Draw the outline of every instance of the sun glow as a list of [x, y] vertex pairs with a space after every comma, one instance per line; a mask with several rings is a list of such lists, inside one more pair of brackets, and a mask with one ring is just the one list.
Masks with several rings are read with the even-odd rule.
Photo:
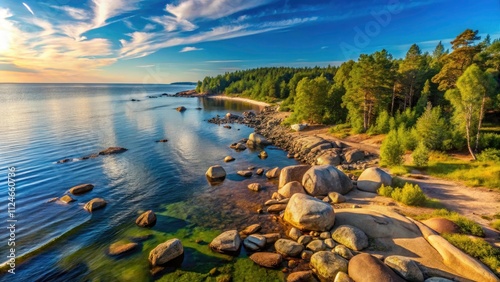
[[9, 31], [4, 30], [0, 29], [0, 54], [5, 52], [9, 50], [10, 46], [11, 39], [11, 35]]

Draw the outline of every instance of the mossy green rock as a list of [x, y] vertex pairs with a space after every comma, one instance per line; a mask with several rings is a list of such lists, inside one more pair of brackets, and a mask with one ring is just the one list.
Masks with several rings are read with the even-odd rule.
[[323, 279], [327, 281], [333, 281], [335, 278], [338, 272], [342, 271], [347, 273], [348, 267], [348, 261], [336, 254], [332, 252], [326, 251], [321, 251], [312, 255], [310, 263], [311, 267], [316, 270], [316, 273]]

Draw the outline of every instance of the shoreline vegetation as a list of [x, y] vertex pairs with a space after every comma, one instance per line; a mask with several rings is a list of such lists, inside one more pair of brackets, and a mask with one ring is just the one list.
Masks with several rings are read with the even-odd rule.
[[[397, 169], [405, 164], [403, 175], [426, 178], [420, 171], [454, 181], [464, 181], [469, 185], [497, 188], [500, 177], [500, 137], [498, 130], [500, 107], [500, 39], [493, 40], [488, 36], [481, 41], [477, 31], [468, 29], [452, 41], [452, 50], [446, 50], [440, 42], [432, 54], [422, 53], [417, 44], [412, 45], [404, 59], [395, 59], [384, 50], [368, 55], [362, 54], [357, 61], [344, 62], [340, 67], [312, 68], [264, 68], [228, 73], [214, 77], [207, 77], [197, 85], [196, 92], [223, 98], [250, 102], [246, 99], [278, 103], [281, 114], [265, 107], [263, 115], [255, 125], [256, 132], [288, 152], [288, 156], [307, 164], [335, 167], [346, 174], [360, 190], [389, 197], [406, 204], [397, 204], [397, 213], [410, 215], [430, 213], [437, 216], [426, 221], [446, 216], [437, 224], [426, 222], [427, 226], [441, 234], [450, 242], [431, 239], [436, 234], [417, 223], [423, 235], [441, 255], [451, 252], [455, 263], [468, 257], [457, 249], [445, 251], [440, 247], [453, 245], [486, 264], [497, 276], [500, 272], [500, 252], [498, 248], [498, 232], [492, 228], [443, 211], [435, 211], [442, 206], [439, 202], [427, 197], [417, 184], [407, 184], [397, 178], [381, 192], [376, 189], [369, 191], [360, 189], [360, 180], [369, 169], [378, 166]], [[380, 164], [370, 152], [349, 147], [332, 137], [339, 132], [343, 138], [358, 135], [383, 137], [380, 145]], [[499, 281], [495, 275], [491, 276], [479, 263], [472, 267], [486, 276], [467, 279], [487, 281]], [[358, 197], [376, 206], [380, 205], [378, 197], [345, 193], [351, 201]], [[471, 160], [459, 161], [446, 157], [447, 152], [460, 152], [461, 156], [469, 153]], [[328, 134], [314, 130], [314, 124], [334, 125]], [[497, 208], [489, 215], [481, 215], [482, 219], [491, 218], [490, 224], [496, 228]], [[443, 262], [457, 271], [463, 271], [467, 266]], [[319, 270], [311, 258], [311, 267], [317, 275]], [[462, 178], [470, 169], [473, 175], [467, 178]], [[384, 187], [383, 175], [378, 177], [380, 184]], [[485, 232], [469, 232], [471, 224], [473, 230], [485, 230]], [[423, 207], [407, 209], [411, 205], [423, 205]], [[286, 220], [286, 210], [284, 222], [293, 225], [293, 220]], [[288, 209], [289, 205], [282, 205], [278, 210]], [[307, 186], [304, 178], [300, 177], [303, 187]], [[439, 229], [456, 225], [456, 229]], [[471, 239], [472, 235], [486, 237]], [[303, 129], [312, 124], [312, 129]], [[380, 208], [386, 211], [391, 208]], [[295, 127], [297, 132], [290, 130]]]

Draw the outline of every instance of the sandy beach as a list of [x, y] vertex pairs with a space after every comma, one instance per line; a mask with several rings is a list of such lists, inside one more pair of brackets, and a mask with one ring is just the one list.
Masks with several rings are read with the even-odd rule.
[[215, 95], [213, 96], [207, 96], [207, 98], [216, 99], [231, 100], [243, 102], [253, 104], [262, 107], [270, 106], [271, 105], [267, 103], [246, 98], [236, 97], [227, 96], [223, 95]]

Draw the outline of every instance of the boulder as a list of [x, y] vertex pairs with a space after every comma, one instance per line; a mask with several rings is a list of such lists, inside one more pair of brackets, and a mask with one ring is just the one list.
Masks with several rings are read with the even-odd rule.
[[295, 131], [301, 131], [305, 129], [308, 125], [306, 124], [293, 124], [292, 126], [291, 124], [291, 129]]
[[267, 178], [271, 179], [279, 177], [280, 173], [280, 168], [278, 167], [276, 167], [272, 169], [267, 171], [265, 175], [266, 175]]
[[70, 196], [69, 195], [65, 195], [59, 199], [62, 202], [66, 204], [67, 204], [74, 201], [76, 200], [74, 199]]
[[312, 251], [308, 250], [304, 250], [301, 254], [301, 257], [303, 260], [310, 261], [311, 258], [314, 253]]
[[276, 251], [284, 256], [289, 257], [295, 257], [299, 256], [304, 249], [303, 245], [291, 240], [287, 239], [278, 239], [274, 244]]
[[[326, 251], [321, 251], [312, 255], [310, 262], [311, 267], [315, 270], [316, 274], [320, 277], [320, 280], [329, 281], [333, 281], [335, 278], [338, 272], [342, 271], [343, 272], [348, 272], [348, 261], [332, 252]], [[376, 279], [372, 281], [377, 281]]]
[[353, 149], [348, 151], [344, 154], [344, 157], [347, 163], [351, 164], [352, 163], [363, 160], [365, 156], [365, 153], [362, 151], [357, 149]]
[[253, 191], [258, 192], [262, 189], [261, 184], [257, 183], [252, 183], [247, 186], [248, 189]]
[[401, 278], [382, 262], [378, 259], [367, 253], [363, 253], [355, 256], [350, 260], [348, 268], [348, 272], [350, 276], [354, 281], [359, 282], [371, 282], [375, 281], [380, 282], [401, 282], [405, 281]]
[[117, 256], [133, 250], [139, 245], [136, 243], [125, 243], [127, 244], [121, 243], [114, 243], [110, 245], [108, 249], [108, 254], [112, 256]]
[[267, 234], [263, 234], [263, 235], [266, 239], [266, 243], [268, 244], [275, 243], [278, 239], [282, 238], [281, 237], [280, 233], [269, 233]]
[[287, 204], [272, 204], [274, 205], [269, 206], [267, 210], [268, 213], [279, 213], [287, 208]]
[[290, 274], [287, 278], [287, 282], [316, 282], [318, 281], [314, 276], [312, 271], [297, 271], [299, 272], [294, 272]]
[[244, 170], [240, 171], [237, 171], [237, 174], [243, 177], [248, 177], [252, 176], [253, 172], [248, 170]]
[[249, 136], [248, 140], [251, 141], [256, 144], [263, 145], [269, 145], [272, 143], [265, 138], [265, 137], [259, 134], [255, 133], [251, 133]]
[[364, 191], [373, 193], [377, 193], [377, 191], [382, 185], [388, 186], [392, 186], [392, 177], [387, 173], [381, 169], [376, 167], [372, 167], [363, 171], [359, 177], [357, 181], [357, 185], [358, 189]]
[[255, 251], [264, 248], [266, 244], [266, 237], [263, 236], [258, 234], [251, 234], [253, 235], [249, 235], [243, 242], [244, 245], [248, 250], [253, 251]]
[[351, 249], [358, 251], [368, 247], [368, 238], [364, 232], [360, 229], [354, 226], [346, 225], [342, 225], [336, 228], [332, 234], [332, 238], [337, 242]]
[[341, 159], [337, 152], [334, 150], [326, 150], [317, 157], [316, 162], [317, 165], [329, 165], [336, 166], [341, 164]]
[[351, 253], [350, 249], [343, 245], [338, 245], [334, 247], [333, 252], [344, 258], [348, 260], [350, 260], [353, 256], [352, 251]]
[[422, 221], [422, 224], [423, 223], [430, 228], [440, 234], [445, 233], [453, 234], [454, 233], [460, 233], [460, 227], [452, 221], [448, 219], [442, 218], [433, 218], [426, 220]]
[[241, 234], [246, 235], [250, 235], [256, 233], [261, 230], [261, 225], [259, 224], [253, 224], [249, 226], [248, 226], [240, 232]]
[[267, 152], [265, 151], [261, 151], [258, 156], [258, 157], [262, 159], [266, 159], [268, 156]]
[[326, 245], [324, 244], [323, 240], [314, 240], [307, 244], [306, 248], [314, 252], [324, 251], [326, 249]]
[[329, 198], [331, 202], [335, 204], [342, 203], [346, 202], [346, 197], [339, 193], [335, 192], [330, 192], [328, 195]]
[[107, 203], [104, 199], [100, 198], [95, 198], [91, 200], [84, 205], [84, 209], [88, 211], [88, 212], [92, 212], [96, 210], [101, 209], [105, 207]]
[[214, 165], [216, 166], [212, 166], [207, 170], [206, 175], [206, 176], [209, 180], [211, 182], [223, 181], [224, 180], [226, 176], [226, 172], [223, 167], [222, 167], [219, 165]]
[[394, 271], [407, 281], [412, 282], [424, 282], [424, 276], [422, 272], [419, 268], [416, 262], [407, 257], [392, 255], [394, 256], [389, 256], [385, 258], [384, 263], [388, 266]]
[[340, 271], [339, 271], [336, 276], [333, 282], [354, 282], [348, 275], [347, 273]]
[[154, 266], [159, 266], [164, 265], [180, 256], [184, 254], [183, 245], [179, 239], [174, 238], [167, 241], [159, 245], [152, 250], [149, 254], [149, 259], [150, 263]]
[[294, 194], [291, 198], [285, 210], [284, 219], [289, 224], [302, 230], [321, 231], [326, 231], [331, 229], [335, 221], [335, 214], [332, 206], [329, 204], [305, 194]]
[[224, 162], [230, 162], [235, 160], [235, 158], [231, 156], [227, 156], [224, 158]]
[[337, 192], [341, 194], [345, 194], [349, 192], [352, 188], [352, 183], [348, 176], [341, 171], [334, 167], [330, 165], [323, 165], [321, 166], [314, 166], [309, 169], [303, 176], [302, 183], [307, 193], [314, 196], [325, 196], [332, 192]]
[[155, 214], [152, 210], [148, 210], [139, 216], [135, 221], [138, 226], [143, 227], [153, 227], [156, 223], [157, 219]]
[[230, 145], [230, 149], [231, 148], [237, 151], [242, 151], [246, 149], [247, 148], [244, 144], [240, 143], [234, 143]]
[[308, 165], [295, 165], [293, 166], [289, 166], [282, 168], [279, 178], [279, 183], [278, 188], [280, 188], [290, 182], [295, 181], [301, 182], [304, 174], [307, 171], [312, 167]]
[[289, 230], [288, 234], [288, 238], [289, 237], [293, 240], [297, 241], [302, 235], [302, 232], [298, 229], [294, 227], [293, 227]]
[[282, 262], [282, 255], [280, 254], [269, 252], [256, 252], [249, 257], [253, 262], [261, 266], [269, 268], [276, 268], [280, 266]]
[[307, 246], [307, 244], [308, 244], [312, 241], [312, 237], [309, 235], [304, 235], [300, 236], [297, 240], [297, 242], [305, 246]]
[[297, 181], [293, 181], [288, 183], [279, 189], [278, 192], [281, 195], [287, 198], [289, 198], [295, 194], [298, 193], [302, 194], [306, 194], [306, 193], [301, 183]]
[[178, 112], [182, 112], [186, 110], [187, 109], [183, 106], [179, 106], [181, 107], [177, 107], [176, 109]]
[[101, 155], [108, 155], [122, 153], [128, 150], [126, 148], [118, 147], [110, 147], [104, 150], [99, 152], [98, 154]]
[[94, 185], [90, 184], [81, 184], [76, 186], [75, 186], [69, 189], [69, 192], [74, 195], [78, 195], [86, 193], [94, 189]]
[[238, 230], [230, 230], [222, 233], [218, 236], [212, 240], [212, 241], [209, 245], [211, 249], [217, 252], [222, 253], [232, 253], [236, 252], [240, 249], [241, 243], [241, 239], [237, 231]]
[[260, 168], [259, 167], [256, 171], [257, 176], [258, 175], [262, 175], [264, 173], [264, 169]]

